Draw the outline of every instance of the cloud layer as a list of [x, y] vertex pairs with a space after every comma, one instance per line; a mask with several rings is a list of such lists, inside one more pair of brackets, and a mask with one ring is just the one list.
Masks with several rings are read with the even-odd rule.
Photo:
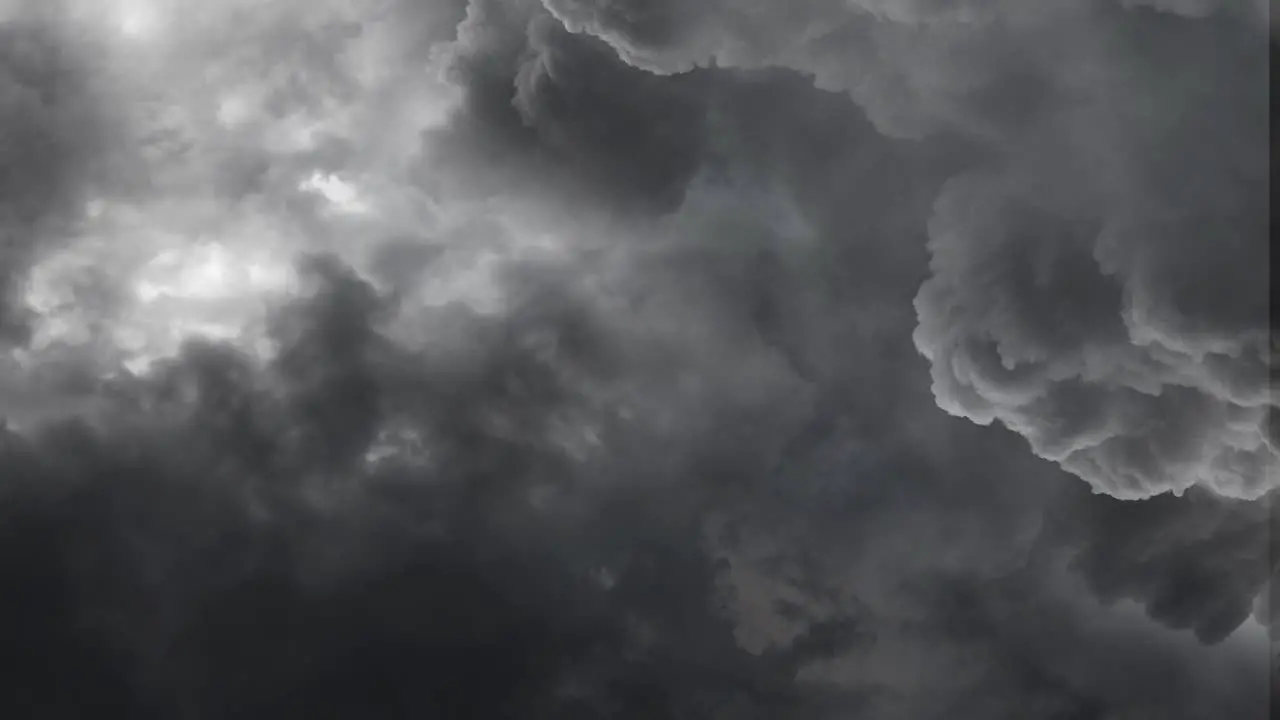
[[679, 5], [549, 0], [548, 6], [569, 28], [603, 37], [632, 63], [664, 73], [708, 64], [750, 67], [779, 64], [812, 74], [820, 86], [850, 93], [883, 132], [906, 137], [952, 132], [975, 139], [994, 154], [988, 162], [951, 182], [938, 199], [930, 224], [933, 276], [920, 291], [918, 344], [933, 366], [935, 389], [942, 408], [984, 424], [998, 419], [1028, 438], [1034, 450], [1113, 495], [1140, 498], [1199, 485], [1233, 497], [1257, 497], [1271, 488], [1278, 456], [1264, 425], [1272, 400], [1267, 292], [1266, 28], [1247, 7], [1212, 3], [931, 3], [927, 2], [801, 3], [784, 12], [768, 4], [715, 3], [695, 11]]
[[0, 711], [9, 716], [229, 717], [812, 718], [1263, 718], [1267, 708], [1274, 463], [1267, 322], [1262, 62], [1267, 30], [1251, 5], [1213, 2], [663, 2], [562, 0], [129, 2], [117, 7], [69, 1], [0, 4], [0, 131], [0, 260], [0, 566], [18, 590], [0, 604], [9, 665]]

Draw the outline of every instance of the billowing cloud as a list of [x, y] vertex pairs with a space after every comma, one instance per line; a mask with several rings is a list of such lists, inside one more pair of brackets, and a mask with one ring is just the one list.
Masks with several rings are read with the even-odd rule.
[[[1271, 390], [1267, 281], [1264, 42], [1248, 29], [1170, 21], [1174, 25], [1146, 40], [1140, 27], [1122, 30], [1142, 45], [1104, 54], [1108, 83], [1088, 90], [1098, 110], [1056, 125], [1059, 149], [1040, 138], [1032, 145], [1048, 152], [1033, 167], [1007, 167], [997, 176], [972, 176], [954, 181], [939, 199], [931, 225], [934, 275], [918, 296], [920, 349], [933, 360], [935, 385], [942, 406], [983, 423], [998, 419], [1027, 437], [1035, 451], [1086, 479], [1100, 491], [1122, 497], [1141, 497], [1198, 485], [1227, 496], [1255, 498], [1273, 487], [1278, 454], [1265, 424], [1274, 402]], [[1172, 69], [1191, 61], [1202, 79]], [[1234, 49], [1219, 51], [1218, 37]]]
[[[12, 607], [4, 617], [25, 626], [14, 652], [31, 652], [42, 642], [78, 666], [67, 676], [32, 669], [25, 694], [6, 698], [19, 713], [95, 687], [75, 702], [143, 703], [141, 712], [308, 715], [323, 708], [404, 716], [445, 711], [561, 718], [567, 713], [642, 715], [712, 709], [744, 717], [818, 712], [796, 681], [797, 663], [759, 659], [738, 648], [713, 559], [702, 548], [693, 486], [645, 490], [642, 468], [576, 460], [571, 413], [586, 411], [557, 375], [564, 362], [542, 354], [532, 335], [573, 332], [573, 307], [516, 323], [465, 320], [469, 333], [490, 336], [464, 354], [403, 355], [377, 331], [382, 305], [371, 287], [331, 261], [317, 258], [304, 271], [313, 293], [282, 311], [273, 324], [282, 351], [268, 367], [221, 345], [193, 345], [147, 378], [113, 386], [108, 413], [5, 439], [6, 511], [16, 515], [7, 547], [25, 547], [35, 555], [10, 559], [15, 575], [49, 610]], [[82, 629], [71, 637], [48, 635], [63, 625]], [[606, 485], [590, 490], [588, 470]]]
[[[805, 3], [772, 17], [767, 4], [723, 3], [698, 12], [678, 6], [579, 2], [566, 0], [547, 4], [572, 29], [605, 37], [632, 63], [668, 73], [710, 63], [742, 66], [781, 65], [812, 73], [820, 86], [849, 92], [885, 133], [908, 136], [951, 133], [972, 138], [994, 153], [987, 166], [956, 178], [941, 192], [930, 223], [933, 276], [918, 295], [920, 351], [930, 359], [940, 406], [980, 423], [1000, 421], [1027, 437], [1035, 451], [1089, 481], [1098, 491], [1132, 499], [1201, 485], [1227, 496], [1255, 498], [1273, 486], [1278, 452], [1264, 426], [1272, 400], [1267, 292], [1266, 30], [1246, 6], [1202, 3]], [[646, 29], [667, 22], [692, 29], [681, 35], [656, 34]]]
[[[0, 354], [0, 563], [21, 589], [0, 606], [7, 656], [23, 669], [0, 694], [0, 711], [159, 717], [375, 716], [805, 718], [1264, 717], [1265, 636], [1268, 547], [1266, 445], [1253, 441], [1269, 403], [1260, 335], [1258, 175], [1252, 19], [1229, 3], [1005, 2], [601, 3], [527, 0], [77, 4], [69, 0], [39, 16], [49, 44], [30, 66], [61, 69], [81, 84], [15, 127], [52, 163], [18, 185], [14, 217], [48, 235], [16, 234], [21, 261], [5, 265], [11, 307], [26, 325]], [[61, 52], [75, 32], [96, 39], [74, 55]]]

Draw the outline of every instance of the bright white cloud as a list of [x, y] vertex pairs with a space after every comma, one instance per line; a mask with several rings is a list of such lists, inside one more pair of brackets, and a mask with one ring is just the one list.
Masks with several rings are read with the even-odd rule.
[[118, 7], [116, 13], [116, 21], [120, 32], [128, 38], [142, 40], [153, 37], [162, 31], [163, 20], [161, 9], [157, 7], [155, 0], [118, 0]]
[[336, 175], [316, 172], [298, 186], [301, 190], [318, 194], [328, 201], [332, 210], [344, 214], [363, 214], [368, 212], [372, 209], [356, 186]]

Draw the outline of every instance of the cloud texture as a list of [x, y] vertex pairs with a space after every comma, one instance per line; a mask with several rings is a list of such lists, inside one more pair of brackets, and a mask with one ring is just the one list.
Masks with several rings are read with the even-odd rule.
[[2, 683], [0, 713], [14, 717], [882, 718], [1263, 718], [1268, 710], [1275, 464], [1266, 263], [1265, 60], [1269, 29], [1256, 4], [1216, 2], [836, 0], [673, 2], [558, 0], [124, 1], [0, 4], [0, 568], [14, 590], [0, 602], [1, 654], [20, 670]]
[[[749, 67], [779, 63], [813, 75], [820, 86], [850, 93], [884, 132], [910, 137], [950, 132], [973, 138], [993, 154], [986, 163], [951, 181], [936, 202], [930, 226], [933, 277], [920, 289], [918, 345], [933, 365], [935, 391], [943, 409], [984, 424], [998, 419], [1029, 439], [1033, 449], [1112, 495], [1138, 498], [1199, 485], [1233, 497], [1258, 497], [1273, 486], [1277, 455], [1264, 423], [1272, 400], [1267, 289], [1267, 31], [1247, 6], [1211, 3], [946, 3], [910, 2], [769, 4], [715, 3], [695, 12], [680, 4], [549, 1], [548, 6], [572, 28], [599, 35], [637, 65], [668, 73], [707, 64]], [[672, 36], [652, 29], [669, 25], [688, 29]]]

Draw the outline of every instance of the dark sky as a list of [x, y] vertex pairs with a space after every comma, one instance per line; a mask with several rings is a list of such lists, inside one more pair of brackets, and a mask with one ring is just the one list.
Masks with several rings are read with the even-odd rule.
[[1269, 580], [1279, 575], [1271, 509], [1280, 480], [1269, 313], [1268, 3], [1231, 0], [0, 0], [0, 417], [0, 718], [590, 720], [1261, 720], [1270, 716]]

